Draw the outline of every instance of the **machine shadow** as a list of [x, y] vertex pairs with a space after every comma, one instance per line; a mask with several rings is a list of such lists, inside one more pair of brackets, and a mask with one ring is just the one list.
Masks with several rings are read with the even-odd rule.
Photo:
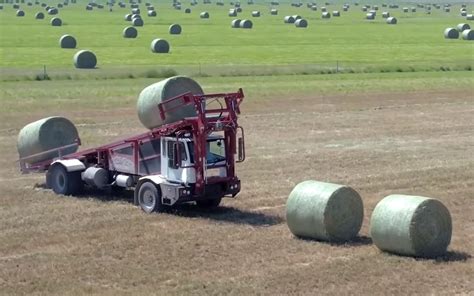
[[372, 240], [370, 237], [364, 236], [358, 236], [348, 241], [343, 242], [331, 241], [327, 241], [301, 237], [296, 237], [296, 238], [304, 241], [313, 242], [324, 243], [328, 244], [332, 246], [343, 247], [358, 247], [370, 245], [372, 244]]
[[419, 259], [422, 260], [433, 260], [437, 263], [459, 262], [466, 262], [471, 260], [473, 256], [465, 252], [455, 251], [448, 251], [447, 253], [442, 256], [437, 257], [433, 259]]

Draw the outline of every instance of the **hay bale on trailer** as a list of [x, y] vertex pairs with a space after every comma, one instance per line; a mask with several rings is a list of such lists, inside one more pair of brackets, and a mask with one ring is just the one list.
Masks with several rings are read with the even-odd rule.
[[19, 17], [24, 17], [25, 16], [25, 12], [22, 10], [17, 10], [16, 12], [16, 16]]
[[[34, 156], [34, 155], [54, 149], [69, 145], [74, 144], [79, 137], [78, 132], [73, 123], [64, 117], [55, 116], [42, 119], [28, 124], [20, 130], [17, 141], [17, 150], [20, 158], [26, 158], [25, 163], [33, 163], [55, 158], [59, 156], [58, 151]], [[78, 145], [72, 146], [61, 151], [61, 155], [71, 154], [77, 151]]]
[[234, 19], [233, 21], [232, 19], [231, 26], [233, 28], [240, 28], [240, 24], [241, 20], [239, 19]]
[[182, 30], [181, 26], [178, 24], [173, 24], [169, 26], [169, 33], [173, 35], [177, 35], [181, 34]]
[[195, 110], [193, 106], [189, 105], [182, 108], [172, 110], [167, 112], [165, 120], [161, 120], [159, 109], [155, 107], [161, 102], [185, 93], [191, 92], [193, 95], [203, 94], [203, 90], [198, 83], [190, 78], [182, 76], [176, 76], [160, 81], [145, 88], [140, 94], [137, 103], [137, 107], [138, 117], [141, 123], [147, 128], [152, 129], [160, 126], [164, 124], [175, 122], [186, 117], [196, 116]]
[[154, 53], [168, 53], [170, 49], [170, 45], [169, 44], [166, 40], [157, 38], [159, 39], [154, 39], [151, 43], [151, 51]]
[[303, 19], [299, 19], [295, 21], [295, 26], [299, 28], [305, 28], [309, 25], [308, 24], [307, 20]]
[[55, 17], [50, 20], [50, 24], [53, 26], [62, 26], [62, 20], [60, 18], [56, 17]]
[[386, 19], [386, 23], [389, 24], [393, 25], [397, 24], [397, 19], [394, 17], [389, 17]]
[[66, 35], [61, 36], [59, 40], [60, 47], [62, 48], [66, 48], [70, 49], [72, 48], [76, 48], [77, 44], [77, 43], [76, 39], [72, 36], [68, 34], [64, 34]]
[[293, 16], [285, 16], [284, 19], [284, 23], [286, 23], [290, 24], [295, 22], [295, 20]]
[[144, 23], [142, 19], [138, 17], [136, 18], [132, 18], [132, 25], [136, 27], [140, 27], [144, 25]]
[[39, 12], [35, 14], [35, 19], [44, 19], [45, 15], [43, 14], [45, 13]]
[[203, 19], [209, 19], [209, 15], [210, 16], [208, 12], [201, 12], [200, 14], [200, 18]]
[[447, 39], [458, 39], [459, 37], [459, 31], [454, 28], [446, 28], [444, 32], [444, 37]]
[[138, 32], [136, 28], [132, 26], [127, 26], [129, 27], [124, 28], [123, 33], [123, 37], [126, 38], [136, 38], [138, 34]]
[[239, 25], [241, 29], [242, 28], [247, 29], [251, 29], [253, 26], [253, 24], [251, 20], [247, 20], [245, 19], [241, 21]]
[[287, 224], [290, 230], [295, 236], [320, 240], [331, 241], [347, 241], [352, 239], [359, 233], [363, 219], [363, 205], [362, 200], [358, 193], [350, 187], [341, 185], [314, 181], [311, 180], [302, 182], [296, 185], [289, 195], [286, 205], [286, 214]]
[[470, 29], [470, 25], [465, 23], [461, 23], [457, 25], [456, 28], [459, 32], [462, 32], [466, 30]]
[[469, 29], [462, 31], [462, 39], [465, 40], [474, 40], [474, 30], [470, 29]]
[[252, 11], [252, 17], [260, 17], [261, 15], [260, 11]]
[[452, 228], [451, 216], [447, 208], [439, 201], [435, 199], [420, 196], [398, 195], [389, 195], [380, 201], [376, 206], [372, 214], [370, 222], [370, 234], [375, 245], [381, 250], [402, 255], [422, 257], [435, 257], [445, 253], [451, 240]]
[[94, 53], [88, 50], [80, 50], [74, 55], [73, 59], [75, 67], [81, 69], [91, 69], [95, 68], [97, 63], [97, 59]]

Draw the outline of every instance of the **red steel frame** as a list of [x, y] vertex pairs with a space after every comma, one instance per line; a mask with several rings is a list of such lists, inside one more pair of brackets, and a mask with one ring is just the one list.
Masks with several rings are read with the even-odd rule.
[[[207, 135], [215, 131], [223, 131], [226, 150], [226, 177], [209, 177], [206, 184], [222, 182], [237, 181], [235, 174], [236, 135], [239, 128], [244, 138], [243, 128], [237, 124], [237, 116], [240, 112], [240, 105], [244, 97], [243, 90], [239, 89], [237, 93], [226, 93], [195, 95], [188, 93], [182, 94], [158, 104], [159, 113], [162, 120], [166, 120], [166, 113], [188, 105], [193, 105], [196, 111], [196, 116], [185, 118], [177, 122], [163, 125], [148, 132], [116, 141], [112, 143], [94, 148], [84, 150], [61, 157], [61, 151], [73, 145], [80, 145], [79, 137], [73, 144], [46, 151], [39, 154], [58, 151], [61, 159], [78, 159], [87, 163], [100, 166], [109, 170], [110, 157], [114, 149], [127, 143], [133, 143], [133, 162], [135, 167], [134, 174], [139, 176], [139, 147], [142, 142], [166, 136], [176, 136], [177, 140], [185, 133], [191, 133], [194, 143], [194, 166], [196, 173], [196, 179], [195, 194], [203, 194], [205, 185], [206, 149]], [[30, 156], [26, 158], [20, 158], [20, 168], [23, 173], [46, 171], [52, 163], [52, 159], [27, 165], [26, 160], [34, 156]], [[221, 108], [213, 109], [205, 109], [206, 101], [224, 99], [225, 107], [221, 103]], [[219, 114], [219, 116], [207, 116], [207, 115]], [[171, 103], [173, 107], [167, 108]]]

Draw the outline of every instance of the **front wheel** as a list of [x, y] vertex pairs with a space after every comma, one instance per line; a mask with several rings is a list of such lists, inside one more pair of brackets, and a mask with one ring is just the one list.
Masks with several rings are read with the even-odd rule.
[[159, 190], [155, 184], [151, 182], [144, 182], [140, 187], [138, 193], [138, 203], [143, 211], [147, 213], [151, 213], [155, 211], [162, 211], [163, 207], [161, 199], [161, 194]]
[[214, 199], [202, 200], [196, 201], [197, 206], [201, 208], [208, 209], [213, 209], [218, 207], [219, 206], [222, 199], [223, 198], [216, 198], [218, 199]]
[[81, 191], [83, 187], [83, 183], [80, 172], [68, 172], [64, 166], [60, 165], [53, 165], [47, 172], [46, 180], [47, 186], [51, 188], [56, 194], [63, 195], [73, 195], [77, 194]]

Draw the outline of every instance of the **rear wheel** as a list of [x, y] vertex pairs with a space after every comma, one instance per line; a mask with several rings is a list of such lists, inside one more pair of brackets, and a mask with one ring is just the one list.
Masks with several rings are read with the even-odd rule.
[[151, 213], [155, 211], [162, 211], [163, 207], [161, 199], [161, 195], [160, 191], [154, 183], [150, 182], [144, 182], [140, 187], [138, 193], [138, 203], [143, 211], [147, 213]]
[[53, 190], [56, 194], [63, 195], [73, 195], [77, 194], [81, 191], [83, 187], [83, 183], [81, 177], [81, 172], [68, 172], [64, 166], [60, 165], [54, 165], [48, 170], [46, 180], [47, 186]]
[[202, 200], [196, 201], [197, 206], [201, 208], [210, 209], [216, 208], [219, 206], [222, 199], [223, 198], [216, 198], [218, 199], [214, 199]]

